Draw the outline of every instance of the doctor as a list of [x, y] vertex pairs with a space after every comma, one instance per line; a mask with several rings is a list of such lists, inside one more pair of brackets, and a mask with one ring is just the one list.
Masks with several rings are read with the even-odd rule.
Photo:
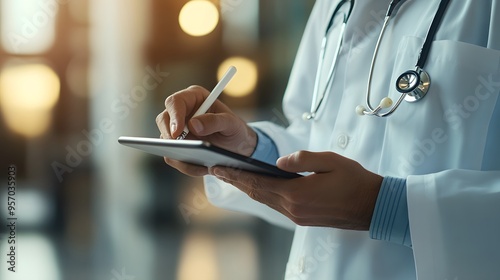
[[[168, 164], [191, 176], [204, 176], [208, 197], [215, 205], [256, 215], [273, 223], [294, 230], [295, 234], [286, 271], [285, 279], [443, 279], [500, 279], [500, 82], [500, 0], [420, 0], [396, 1], [388, 8], [389, 0], [359, 0], [353, 1], [317, 0], [301, 43], [283, 102], [283, 109], [291, 125], [286, 128], [267, 122], [246, 124], [221, 102], [217, 101], [208, 113], [187, 121], [208, 94], [207, 90], [194, 86], [167, 97], [165, 111], [158, 116], [157, 123], [163, 138], [176, 138], [187, 124], [193, 137], [203, 139], [235, 152], [277, 164], [279, 168], [292, 172], [310, 172], [308, 176], [296, 179], [277, 179], [222, 167], [205, 168], [165, 159]], [[383, 28], [386, 13], [391, 15]], [[325, 36], [327, 45], [322, 47]]]

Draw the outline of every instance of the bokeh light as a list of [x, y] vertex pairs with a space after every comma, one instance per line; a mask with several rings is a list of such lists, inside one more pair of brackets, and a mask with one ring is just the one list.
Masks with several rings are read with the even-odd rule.
[[35, 137], [45, 132], [50, 125], [51, 117], [51, 111], [59, 99], [60, 87], [60, 80], [56, 73], [49, 67], [43, 64], [18, 64], [16, 65], [6, 65], [2, 70], [0, 74], [0, 107], [7, 125], [12, 131], [28, 137]]
[[[6, 269], [4, 265], [0, 271], [0, 279], [17, 280], [27, 280], [31, 279], [44, 280], [58, 280], [62, 279], [60, 271], [58, 269], [58, 257], [54, 245], [50, 239], [42, 235], [34, 233], [18, 233], [16, 243], [23, 245], [18, 245], [16, 254], [18, 255], [19, 259], [16, 269], [14, 273]], [[8, 242], [1, 242], [0, 245], [1, 252], [9, 252], [10, 248]]]
[[21, 54], [38, 54], [47, 51], [54, 43], [56, 35], [55, 25], [58, 14], [59, 7], [62, 1], [49, 1], [27, 0], [20, 1], [16, 0], [0, 0], [0, 42], [3, 49], [8, 53]]
[[179, 23], [183, 31], [192, 36], [204, 36], [210, 33], [214, 30], [217, 25], [219, 21], [219, 13], [217, 8], [212, 2], [204, 0], [195, 0], [189, 2], [185, 4], [181, 11], [179, 15]]
[[206, 233], [192, 233], [187, 236], [183, 246], [180, 258], [178, 275], [177, 279], [181, 280], [198, 279], [213, 280], [220, 279], [220, 277], [216, 261], [216, 247], [213, 239]]
[[226, 71], [231, 65], [235, 66], [238, 70], [235, 76], [226, 88], [224, 92], [228, 95], [234, 97], [243, 97], [248, 95], [252, 93], [255, 89], [257, 84], [258, 78], [258, 71], [257, 66], [255, 62], [249, 59], [242, 57], [231, 57], [222, 62], [218, 69], [217, 76], [219, 80], [220, 80]]

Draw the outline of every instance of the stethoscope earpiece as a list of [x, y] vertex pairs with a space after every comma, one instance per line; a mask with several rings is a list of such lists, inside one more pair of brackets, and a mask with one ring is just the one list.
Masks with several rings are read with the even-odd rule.
[[305, 112], [304, 114], [303, 112], [302, 119], [307, 121], [310, 120], [314, 119], [314, 115], [315, 117], [314, 113]]
[[361, 105], [358, 105], [355, 110], [357, 115], [362, 116], [364, 116], [367, 111], [365, 107]]
[[380, 111], [380, 110], [389, 108], [393, 105], [393, 101], [391, 98], [387, 97], [386, 97], [382, 99], [379, 104], [375, 109], [370, 111], [365, 108], [364, 106], [360, 105], [359, 104], [356, 108], [356, 114], [361, 116], [368, 115], [377, 115]]
[[380, 109], [385, 109], [390, 108], [393, 104], [393, 102], [391, 98], [387, 97], [386, 97], [382, 99], [378, 107], [382, 108]]

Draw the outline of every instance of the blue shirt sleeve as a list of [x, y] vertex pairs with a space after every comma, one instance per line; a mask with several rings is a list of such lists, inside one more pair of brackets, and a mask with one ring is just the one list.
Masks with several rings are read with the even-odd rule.
[[257, 141], [257, 145], [255, 150], [251, 156], [251, 158], [259, 160], [270, 164], [275, 165], [279, 155], [276, 145], [272, 139], [266, 134], [256, 128], [253, 128], [257, 135], [258, 140]]
[[372, 218], [369, 232], [372, 239], [387, 241], [403, 245], [408, 247], [412, 247], [409, 225], [408, 209], [406, 187], [406, 180], [398, 178], [386, 177], [383, 180], [378, 196]]

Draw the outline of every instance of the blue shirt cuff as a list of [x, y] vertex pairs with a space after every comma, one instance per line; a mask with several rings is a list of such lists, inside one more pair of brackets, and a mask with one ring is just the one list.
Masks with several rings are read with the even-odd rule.
[[378, 196], [372, 218], [370, 228], [370, 236], [372, 239], [388, 241], [394, 243], [410, 247], [412, 247], [409, 225], [408, 209], [406, 187], [406, 180], [398, 178], [386, 177], [383, 180]]
[[276, 145], [272, 139], [266, 134], [256, 128], [253, 128], [257, 135], [258, 140], [257, 141], [257, 145], [255, 150], [251, 156], [251, 158], [273, 165], [275, 165], [279, 155]]

